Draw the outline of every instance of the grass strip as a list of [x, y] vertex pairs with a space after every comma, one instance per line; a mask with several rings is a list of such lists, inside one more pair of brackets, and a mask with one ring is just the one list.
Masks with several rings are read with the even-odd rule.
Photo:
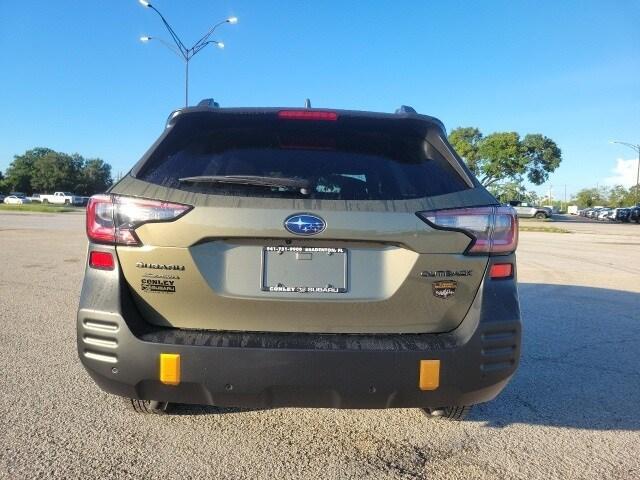
[[519, 231], [532, 232], [560, 233], [571, 233], [569, 230], [557, 227], [538, 226], [520, 225]]
[[12, 204], [0, 204], [0, 211], [9, 211], [28, 212], [61, 213], [79, 211], [80, 209], [76, 208], [60, 206], [56, 206], [39, 204], [24, 204], [20, 205]]

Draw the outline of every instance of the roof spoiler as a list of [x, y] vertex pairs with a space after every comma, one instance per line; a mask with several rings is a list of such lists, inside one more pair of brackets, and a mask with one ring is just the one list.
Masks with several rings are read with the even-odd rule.
[[398, 109], [395, 110], [395, 114], [417, 114], [417, 112], [413, 107], [405, 105], [401, 105]]
[[212, 98], [208, 98], [201, 100], [197, 105], [197, 106], [202, 107], [216, 108], [220, 108], [220, 106], [218, 102], [214, 101], [214, 99]]

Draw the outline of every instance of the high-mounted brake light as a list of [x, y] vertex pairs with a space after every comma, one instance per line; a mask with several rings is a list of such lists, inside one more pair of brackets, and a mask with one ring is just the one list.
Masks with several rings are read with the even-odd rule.
[[191, 206], [166, 202], [113, 195], [95, 195], [89, 199], [86, 211], [86, 229], [89, 240], [96, 243], [136, 246], [142, 245], [134, 230], [145, 223], [171, 221], [175, 220], [193, 208]]
[[478, 207], [432, 211], [418, 212], [418, 216], [435, 228], [447, 230], [460, 231], [468, 235], [473, 241], [466, 253], [471, 254], [506, 254], [516, 251], [518, 240], [518, 225], [516, 213], [512, 207], [504, 206], [489, 206], [487, 207]]
[[336, 121], [338, 117], [337, 112], [326, 111], [304, 110], [282, 110], [278, 112], [278, 116], [280, 119], [295, 120], [305, 120], [328, 121]]

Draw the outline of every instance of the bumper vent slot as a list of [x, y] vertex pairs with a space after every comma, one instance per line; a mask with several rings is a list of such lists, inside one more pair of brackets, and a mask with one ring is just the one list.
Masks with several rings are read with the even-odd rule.
[[513, 358], [512, 360], [503, 362], [487, 363], [481, 364], [480, 369], [484, 372], [488, 373], [492, 373], [497, 371], [509, 369], [513, 367], [515, 361]]
[[516, 334], [516, 330], [504, 330], [506, 331], [501, 331], [487, 332], [483, 333], [481, 338], [483, 342], [501, 341], [513, 338]]
[[100, 337], [89, 335], [83, 335], [83, 342], [90, 345], [94, 345], [99, 347], [110, 348], [117, 348], [118, 345], [116, 340], [111, 338]]
[[508, 346], [484, 347], [481, 352], [483, 356], [491, 357], [512, 356], [515, 350], [515, 345], [510, 345]]
[[101, 353], [89, 350], [84, 350], [84, 356], [89, 359], [98, 361], [106, 363], [117, 363], [117, 359], [116, 355], [112, 354]]
[[83, 324], [86, 329], [91, 330], [103, 332], [109, 332], [114, 333], [119, 330], [119, 325], [114, 322], [100, 320], [90, 319], [84, 319]]
[[485, 374], [491, 374], [505, 370], [513, 369], [516, 362], [516, 358], [517, 344], [516, 339], [517, 331], [511, 330], [503, 330], [484, 332], [481, 337], [482, 344], [481, 355], [485, 361], [480, 366], [481, 371]]

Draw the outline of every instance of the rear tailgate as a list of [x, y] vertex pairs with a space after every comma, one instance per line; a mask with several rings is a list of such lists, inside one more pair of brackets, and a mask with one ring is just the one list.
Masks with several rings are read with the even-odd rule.
[[[434, 229], [415, 214], [420, 211], [495, 203], [491, 195], [464, 176], [467, 172], [452, 163], [440, 126], [412, 119], [341, 117], [330, 125], [306, 120], [292, 125], [266, 113], [240, 117], [234, 112], [225, 118], [223, 112], [175, 123], [173, 135], [166, 133], [132, 173], [112, 189], [112, 193], [194, 205], [193, 210], [173, 222], [146, 223], [134, 231], [144, 246], [119, 246], [117, 250], [123, 274], [144, 317], [152, 323], [183, 328], [252, 331], [351, 333], [392, 333], [443, 332], [457, 327], [468, 311], [487, 267], [487, 257], [463, 255], [472, 240], [463, 232]], [[311, 194], [277, 188], [231, 185], [189, 185], [178, 180], [185, 176], [225, 174], [307, 177], [315, 185]], [[310, 213], [325, 222], [326, 228], [314, 235], [300, 237], [284, 228], [288, 217]]]

